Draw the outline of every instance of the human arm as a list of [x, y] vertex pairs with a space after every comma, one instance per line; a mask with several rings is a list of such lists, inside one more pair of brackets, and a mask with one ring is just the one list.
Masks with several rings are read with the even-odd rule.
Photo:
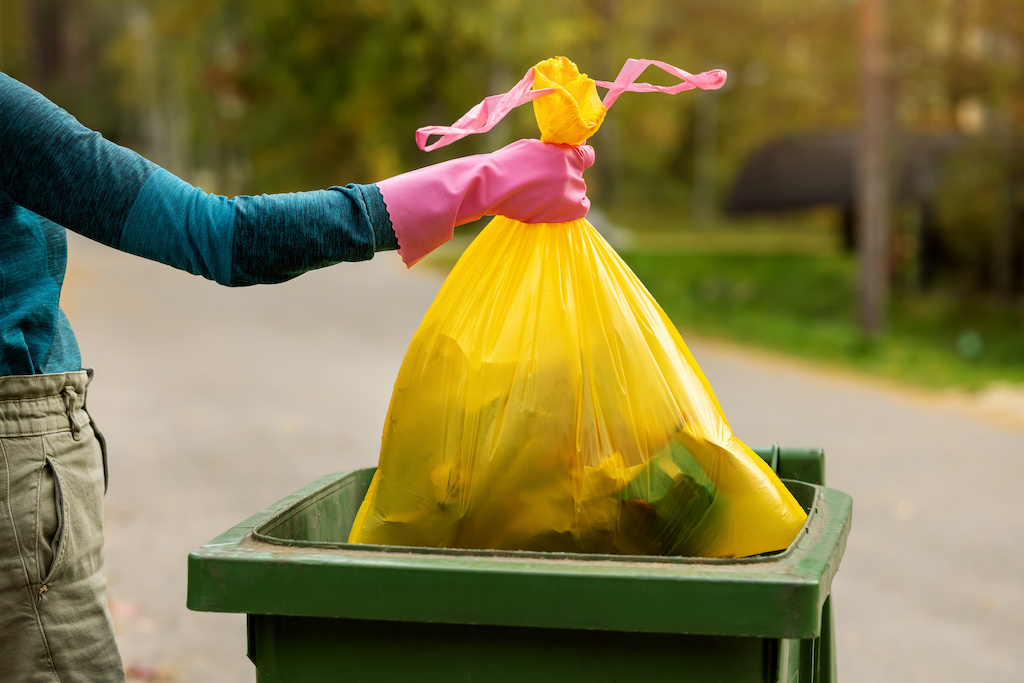
[[132, 151], [107, 140], [28, 87], [0, 73], [0, 190], [20, 205], [71, 230], [115, 248], [148, 258], [230, 285], [281, 282], [311, 269], [339, 262], [369, 259], [378, 251], [405, 247], [399, 252], [409, 266], [452, 236], [452, 228], [486, 215], [498, 214], [526, 222], [561, 222], [585, 216], [589, 207], [582, 173], [593, 161], [593, 150], [523, 140], [492, 153], [452, 160], [370, 185], [351, 185], [310, 192], [228, 198], [203, 192]]
[[370, 259], [376, 251], [398, 248], [388, 214], [375, 185], [352, 185], [311, 192], [227, 198], [202, 192], [128, 149], [108, 141], [39, 94], [15, 80], [0, 73], [0, 190], [16, 203], [71, 230], [112, 247], [167, 264], [230, 285], [281, 282], [313, 269], [339, 262]]

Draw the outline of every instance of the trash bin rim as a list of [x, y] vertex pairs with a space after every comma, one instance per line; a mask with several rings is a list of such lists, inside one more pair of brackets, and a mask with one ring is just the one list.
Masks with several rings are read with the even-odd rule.
[[816, 486], [815, 507], [806, 531], [791, 549], [760, 562], [638, 562], [581, 557], [570, 561], [551, 557], [440, 555], [419, 552], [388, 552], [274, 545], [256, 541], [251, 532], [267, 519], [328, 487], [348, 473], [323, 477], [218, 536], [189, 555], [187, 607], [195, 610], [383, 620], [514, 626], [794, 638], [817, 637], [821, 628], [821, 612], [847, 543], [853, 501], [843, 492]]
[[313, 489], [297, 503], [284, 507], [254, 526], [251, 535], [253, 543], [287, 547], [327, 549], [398, 555], [419, 555], [458, 558], [500, 558], [512, 560], [560, 561], [594, 563], [598, 562], [649, 564], [726, 565], [770, 563], [792, 556], [801, 540], [806, 536], [822, 494], [821, 489], [805, 482], [796, 480], [782, 480], [788, 489], [800, 498], [809, 518], [788, 547], [782, 550], [750, 556], [734, 558], [717, 558], [693, 556], [663, 556], [507, 550], [386, 545], [280, 538], [269, 532], [289, 517], [301, 513], [304, 507], [315, 503], [318, 497], [330, 495], [346, 477], [357, 473], [371, 476], [375, 468], [364, 469], [332, 475], [318, 481], [325, 481], [324, 485]]

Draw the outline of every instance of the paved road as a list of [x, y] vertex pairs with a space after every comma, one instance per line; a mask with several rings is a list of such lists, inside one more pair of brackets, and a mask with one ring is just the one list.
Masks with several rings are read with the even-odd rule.
[[[110, 443], [112, 479], [107, 500], [107, 574], [120, 643], [133, 678], [178, 683], [253, 681], [253, 670], [246, 658], [243, 617], [189, 612], [184, 607], [187, 553], [256, 511], [325, 473], [374, 464], [391, 387], [407, 343], [439, 286], [439, 275], [422, 266], [407, 272], [394, 254], [313, 273], [281, 286], [232, 290], [106, 249], [72, 236], [64, 306], [77, 332], [86, 365], [97, 369], [89, 405]], [[844, 682], [927, 681], [1020, 681], [1024, 677], [1024, 509], [1019, 486], [1024, 477], [1024, 419], [990, 419], [939, 398], [903, 391], [743, 350], [689, 340], [738, 435], [748, 443], [821, 446], [827, 450], [828, 484], [854, 495], [854, 529], [834, 590], [840, 673]]]

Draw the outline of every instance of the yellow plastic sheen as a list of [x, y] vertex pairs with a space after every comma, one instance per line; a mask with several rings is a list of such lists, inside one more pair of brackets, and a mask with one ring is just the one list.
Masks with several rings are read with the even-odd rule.
[[[415, 546], [649, 555], [738, 557], [785, 549], [801, 530], [807, 515], [765, 462], [735, 437], [707, 381], [672, 322], [624, 262], [585, 219], [563, 224], [525, 224], [497, 216], [470, 245], [449, 275], [414, 336], [397, 377], [385, 426], [378, 468], [351, 531], [349, 542]], [[558, 128], [552, 139], [582, 141], [596, 130], [605, 113], [592, 105], [596, 92], [566, 59], [544, 61], [536, 70], [563, 89], [534, 103], [544, 135]]]

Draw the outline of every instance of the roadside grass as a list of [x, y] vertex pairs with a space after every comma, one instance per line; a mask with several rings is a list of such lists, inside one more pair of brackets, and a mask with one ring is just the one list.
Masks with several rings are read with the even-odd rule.
[[959, 297], [949, 290], [919, 291], [893, 286], [885, 334], [876, 339], [866, 339], [857, 325], [857, 264], [855, 258], [840, 251], [836, 231], [820, 221], [812, 222], [725, 224], [701, 231], [682, 227], [672, 232], [657, 228], [634, 232], [630, 245], [619, 252], [685, 336], [688, 332], [769, 349], [923, 387], [977, 389], [996, 382], [1024, 383], [1024, 323], [1019, 312], [982, 297]]

